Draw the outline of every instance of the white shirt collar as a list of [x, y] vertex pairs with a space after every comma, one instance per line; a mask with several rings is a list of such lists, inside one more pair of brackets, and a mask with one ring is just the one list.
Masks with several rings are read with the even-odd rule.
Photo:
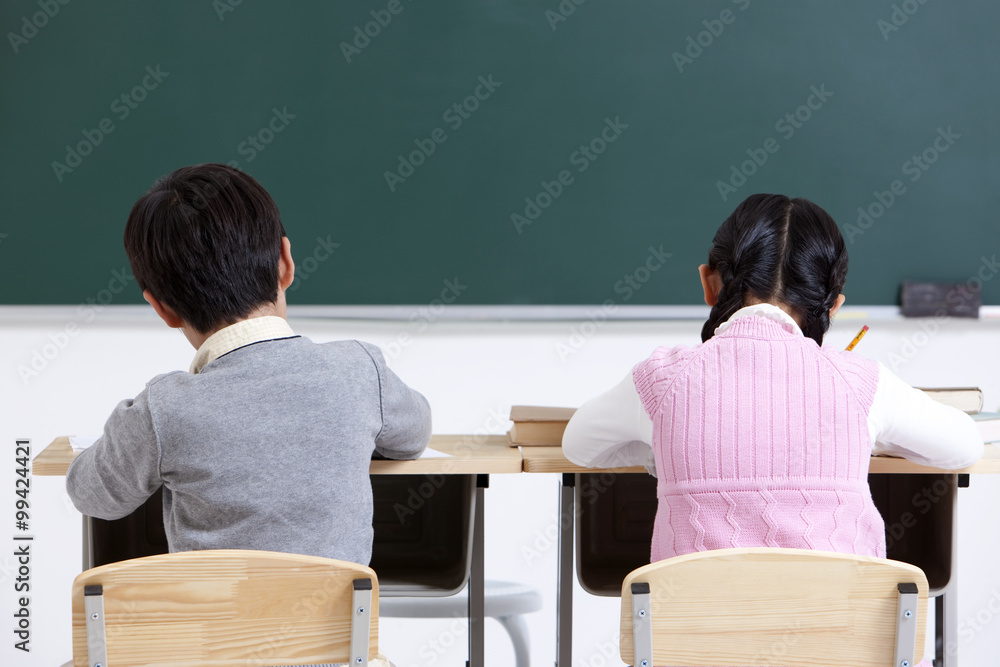
[[193, 374], [200, 372], [205, 366], [220, 357], [236, 349], [255, 343], [270, 340], [297, 336], [284, 318], [276, 316], [264, 316], [244, 320], [219, 330], [206, 339], [197, 351], [189, 370]]
[[803, 336], [801, 329], [791, 316], [783, 310], [773, 304], [765, 303], [762, 303], [744, 307], [736, 311], [729, 319], [718, 326], [715, 330], [714, 334], [719, 334], [725, 331], [737, 320], [744, 317], [753, 316], [758, 316], [778, 322], [780, 324], [791, 333], [801, 336]]

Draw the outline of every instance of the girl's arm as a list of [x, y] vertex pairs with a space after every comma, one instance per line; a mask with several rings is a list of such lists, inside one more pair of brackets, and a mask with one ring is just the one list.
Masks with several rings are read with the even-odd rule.
[[982, 437], [976, 424], [967, 414], [929, 398], [925, 393], [908, 385], [879, 362], [879, 380], [869, 415], [869, 428], [874, 444], [872, 453], [899, 456], [924, 465], [948, 469], [960, 469], [973, 464], [983, 455], [984, 447]]
[[655, 465], [651, 446], [653, 426], [652, 421], [645, 410], [634, 384], [632, 371], [623, 381], [610, 390], [588, 401], [578, 409], [568, 424], [562, 442], [564, 455], [572, 462], [585, 467], [608, 468], [642, 465], [655, 476]]

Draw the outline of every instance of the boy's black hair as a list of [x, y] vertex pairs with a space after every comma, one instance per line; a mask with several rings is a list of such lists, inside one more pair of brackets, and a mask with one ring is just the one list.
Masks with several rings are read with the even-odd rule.
[[803, 334], [820, 344], [830, 324], [829, 314], [844, 286], [848, 267], [846, 244], [834, 220], [820, 207], [805, 199], [790, 199], [784, 195], [754, 194], [743, 201], [716, 232], [707, 265], [719, 274], [723, 287], [702, 331], [703, 342], [712, 337], [716, 328], [751, 299], [763, 302], [778, 301], [791, 307], [801, 322]]
[[257, 308], [276, 301], [282, 240], [285, 234], [276, 205], [264, 188], [249, 175], [224, 164], [202, 164], [178, 169], [158, 180], [133, 206], [125, 228], [124, 243], [139, 288], [149, 292], [199, 332], [203, 334], [244, 319]]

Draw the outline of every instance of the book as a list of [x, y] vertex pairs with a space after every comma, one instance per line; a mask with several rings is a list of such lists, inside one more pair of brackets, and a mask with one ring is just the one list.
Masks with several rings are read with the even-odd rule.
[[989, 443], [1000, 442], [1000, 413], [996, 412], [980, 412], [971, 415], [972, 419], [976, 422], [982, 434], [984, 443]]
[[918, 388], [932, 398], [939, 402], [956, 408], [970, 414], [978, 413], [982, 410], [983, 402], [983, 394], [979, 388], [967, 387], [965, 388]]
[[561, 446], [562, 437], [569, 419], [575, 412], [575, 408], [567, 408], [532, 406], [513, 406], [509, 417], [514, 423], [508, 433], [508, 441], [511, 446]]
[[546, 422], [525, 422], [515, 423], [508, 432], [508, 441], [511, 446], [559, 446], [568, 421], [556, 421]]
[[511, 407], [510, 420], [516, 423], [523, 422], [567, 422], [577, 410], [575, 408], [534, 406], [515, 405]]

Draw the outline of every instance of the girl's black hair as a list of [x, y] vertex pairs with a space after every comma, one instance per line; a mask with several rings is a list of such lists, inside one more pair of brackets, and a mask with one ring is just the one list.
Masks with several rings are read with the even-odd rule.
[[749, 301], [780, 302], [790, 306], [801, 322], [803, 334], [820, 344], [830, 324], [829, 314], [844, 286], [848, 267], [848, 256], [843, 238], [833, 218], [817, 205], [805, 199], [790, 199], [784, 195], [754, 194], [743, 201], [717, 230], [709, 253], [708, 266], [721, 277], [722, 288], [702, 331], [703, 342], [712, 337], [716, 328]]

